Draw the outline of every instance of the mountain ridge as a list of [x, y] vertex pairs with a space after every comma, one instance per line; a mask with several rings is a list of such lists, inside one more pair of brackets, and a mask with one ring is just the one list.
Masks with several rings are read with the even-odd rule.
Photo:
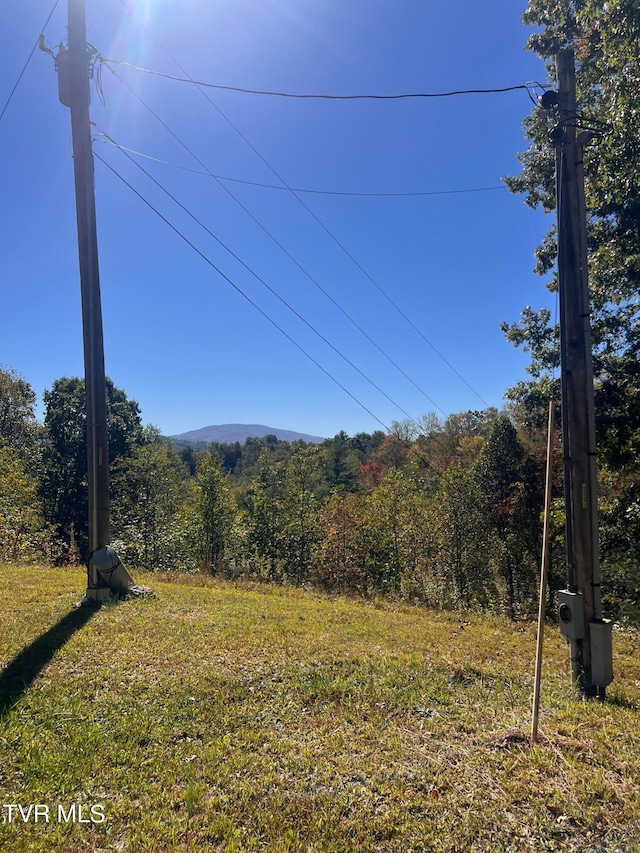
[[324, 441], [323, 437], [308, 434], [259, 424], [222, 424], [218, 425], [211, 425], [198, 429], [170, 436], [171, 440], [181, 442], [211, 442], [244, 443], [247, 438], [254, 437], [262, 438], [267, 435], [274, 435], [281, 440], [291, 442], [299, 440], [309, 443], [316, 443]]

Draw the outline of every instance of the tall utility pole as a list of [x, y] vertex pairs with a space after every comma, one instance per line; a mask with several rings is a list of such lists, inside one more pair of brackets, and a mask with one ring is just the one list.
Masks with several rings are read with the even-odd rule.
[[[72, 137], [82, 308], [87, 424], [89, 547], [90, 556], [109, 543], [109, 472], [106, 391], [94, 187], [94, 168], [89, 111], [90, 99], [90, 56], [87, 45], [84, 0], [68, 0], [68, 75], [62, 81], [62, 66], [58, 69], [61, 74], [61, 93], [65, 87], [71, 114]], [[100, 600], [107, 593], [99, 591], [109, 588], [99, 576], [95, 566], [89, 558], [87, 598]]]
[[560, 628], [570, 642], [572, 676], [584, 696], [604, 695], [605, 686], [612, 681], [611, 622], [602, 619], [599, 558], [594, 398], [586, 235], [586, 214], [582, 163], [584, 147], [591, 135], [583, 133], [576, 134], [577, 116], [574, 50], [566, 49], [557, 53], [558, 103], [559, 123], [555, 132], [558, 233], [558, 278], [559, 282], [563, 449], [568, 589], [559, 594]]

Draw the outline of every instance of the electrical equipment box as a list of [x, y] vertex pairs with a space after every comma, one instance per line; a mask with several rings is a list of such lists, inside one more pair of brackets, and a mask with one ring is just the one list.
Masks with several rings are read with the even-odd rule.
[[613, 682], [612, 645], [612, 621], [608, 618], [589, 622], [590, 636], [591, 666], [591, 680], [593, 685], [604, 687]]
[[59, 101], [65, 106], [70, 108], [71, 104], [70, 85], [69, 58], [69, 51], [65, 46], [61, 45], [58, 54], [55, 59], [55, 65], [58, 76]]
[[99, 586], [107, 584], [109, 588], [119, 592], [126, 593], [134, 584], [133, 579], [121, 561], [112, 547], [107, 545], [96, 550], [91, 557], [90, 564], [96, 569], [98, 576]]
[[560, 631], [566, 637], [570, 639], [583, 639], [585, 635], [583, 601], [581, 592], [572, 592], [568, 590], [563, 590], [558, 592], [558, 610]]

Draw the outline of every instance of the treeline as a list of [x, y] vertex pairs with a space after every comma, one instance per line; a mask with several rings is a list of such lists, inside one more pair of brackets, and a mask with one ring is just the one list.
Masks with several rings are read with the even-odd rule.
[[[111, 481], [112, 543], [130, 569], [197, 571], [281, 583], [316, 585], [326, 590], [362, 594], [388, 593], [441, 608], [459, 606], [498, 610], [515, 616], [535, 611], [541, 547], [545, 435], [528, 427], [519, 429], [516, 406], [509, 414], [492, 409], [451, 415], [442, 421], [431, 413], [418, 422], [395, 423], [392, 435], [379, 432], [350, 436], [342, 432], [320, 444], [288, 443], [269, 435], [241, 443], [176, 448], [153, 427], [142, 427], [139, 406], [108, 380], [107, 387]], [[0, 372], [0, 557], [3, 561], [87, 559], [86, 429], [83, 380], [60, 378], [44, 396], [44, 423], [35, 420], [35, 393], [21, 377], [7, 370]], [[558, 500], [553, 518], [551, 590], [563, 584], [563, 515]], [[629, 579], [614, 565], [615, 584], [610, 589], [609, 606], [632, 605], [636, 598]], [[556, 496], [561, 492], [559, 478], [554, 487]]]
[[[271, 436], [249, 439], [243, 444], [211, 444], [204, 450], [185, 447], [178, 450], [153, 427], [143, 427], [137, 403], [107, 381], [111, 483], [112, 543], [125, 563], [135, 568], [210, 572], [289, 584], [315, 584], [329, 590], [362, 594], [391, 593], [442, 607], [465, 606], [499, 609], [513, 615], [534, 610], [540, 553], [544, 463], [542, 436], [520, 435], [509, 416], [492, 409], [453, 415], [443, 421], [427, 414], [420, 424], [395, 424], [391, 436], [380, 432], [350, 436], [343, 432], [320, 444], [288, 443]], [[45, 394], [44, 424], [36, 422], [34, 391], [12, 371], [0, 371], [0, 560], [9, 561], [87, 557], [87, 492], [84, 384], [80, 379], [59, 378]]]

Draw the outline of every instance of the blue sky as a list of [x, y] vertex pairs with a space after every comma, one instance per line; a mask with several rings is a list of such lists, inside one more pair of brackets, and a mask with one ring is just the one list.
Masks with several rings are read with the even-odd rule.
[[[426, 193], [500, 186], [500, 177], [518, 172], [516, 153], [526, 148], [520, 124], [532, 105], [525, 91], [429, 100], [371, 101], [299, 100], [208, 90], [213, 107], [194, 86], [115, 66], [102, 68], [103, 104], [92, 87], [92, 117], [97, 126], [94, 149], [360, 402], [356, 402], [261, 315], [100, 162], [96, 160], [96, 199], [107, 374], [141, 405], [144, 420], [169, 435], [219, 422], [261, 423], [330, 437], [342, 428], [351, 434], [435, 410], [440, 414], [500, 405], [506, 388], [524, 378], [527, 357], [503, 340], [499, 322], [516, 320], [524, 306], [550, 304], [551, 298], [533, 272], [534, 251], [551, 222], [505, 189], [445, 195], [385, 196], [298, 194], [322, 225], [288, 191], [212, 179], [185, 149], [189, 148], [213, 175], [280, 186], [272, 167], [291, 187], [348, 193]], [[174, 59], [195, 79], [231, 86], [301, 93], [388, 94], [512, 86], [545, 78], [541, 61], [523, 49], [528, 33], [520, 21], [525, 3], [497, 0], [488, 3], [398, 0], [126, 0], [87, 0], [88, 38], [102, 56], [181, 76]], [[0, 363], [21, 373], [40, 395], [57, 377], [83, 374], [79, 284], [69, 111], [58, 102], [53, 59], [37, 50], [0, 124], [0, 155], [3, 171], [0, 337]], [[0, 109], [5, 102], [53, 4], [53, 0], [11, 0], [0, 8], [4, 44], [0, 60]], [[356, 372], [114, 147], [103, 140], [102, 131], [123, 146], [157, 160], [134, 158], [360, 371]], [[61, 0], [45, 32], [53, 48], [66, 38], [66, 0]], [[318, 288], [323, 288], [387, 355], [383, 355]], [[187, 147], [182, 146], [126, 87], [127, 83]], [[420, 334], [399, 314], [381, 290], [408, 316]]]

